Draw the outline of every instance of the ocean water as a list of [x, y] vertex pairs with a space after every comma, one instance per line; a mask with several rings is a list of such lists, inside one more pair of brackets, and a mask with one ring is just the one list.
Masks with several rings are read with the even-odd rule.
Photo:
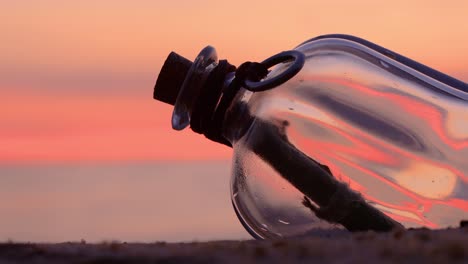
[[43, 242], [80, 241], [95, 242], [115, 240], [132, 242], [136, 241], [143, 242], [165, 241], [169, 242], [244, 239], [250, 238], [237, 219], [231, 205], [229, 189], [231, 161], [196, 161], [191, 162], [168, 162], [136, 164], [92, 165], [58, 165], [0, 166], [0, 240]]

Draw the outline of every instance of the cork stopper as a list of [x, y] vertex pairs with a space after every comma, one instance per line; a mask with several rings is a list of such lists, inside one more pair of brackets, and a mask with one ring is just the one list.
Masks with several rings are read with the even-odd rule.
[[188, 72], [193, 62], [181, 56], [174, 52], [171, 52], [168, 56], [160, 72], [155, 85], [154, 89], [153, 98], [160, 101], [173, 105], [175, 104], [177, 97]]

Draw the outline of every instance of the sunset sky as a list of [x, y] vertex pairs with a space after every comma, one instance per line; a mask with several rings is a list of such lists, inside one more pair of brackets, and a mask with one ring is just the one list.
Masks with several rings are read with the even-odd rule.
[[192, 60], [205, 45], [215, 46], [219, 56], [237, 65], [247, 60], [260, 61], [280, 51], [292, 48], [303, 41], [322, 34], [343, 33], [362, 37], [462, 80], [468, 82], [468, 1], [409, 1], [395, 0], [384, 6], [383, 1], [312, 1], [308, 0], [274, 1], [214, 1], [210, 0], [194, 1], [185, 0], [177, 1], [112, 1], [108, 0], [92, 1], [26, 0], [22, 1], [1, 1], [0, 18], [0, 92], [2, 99], [0, 110], [0, 164], [83, 163], [171, 160], [212, 160], [227, 159], [232, 155], [230, 150], [193, 133], [188, 129], [182, 132], [172, 131], [170, 124], [172, 107], [152, 100], [152, 91], [157, 75], [167, 54], [173, 50]]

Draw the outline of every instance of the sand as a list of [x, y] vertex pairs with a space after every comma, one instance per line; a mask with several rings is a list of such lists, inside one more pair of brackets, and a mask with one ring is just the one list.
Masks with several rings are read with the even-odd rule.
[[434, 230], [421, 229], [415, 230], [398, 230], [387, 233], [366, 232], [362, 233], [350, 233], [346, 231], [322, 231], [305, 238], [263, 241], [248, 240], [244, 241], [223, 241], [183, 243], [167, 243], [163, 242], [145, 243], [105, 242], [98, 244], [89, 244], [84, 241], [52, 244], [18, 243], [11, 242], [0, 244], [0, 263], [302, 263], [306, 262], [349, 263], [377, 262], [382, 263], [468, 263], [468, 227], [458, 229]]

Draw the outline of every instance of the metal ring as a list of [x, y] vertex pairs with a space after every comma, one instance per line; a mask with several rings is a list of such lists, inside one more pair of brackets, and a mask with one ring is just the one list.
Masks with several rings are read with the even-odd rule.
[[276, 76], [272, 78], [261, 81], [253, 81], [246, 79], [244, 82], [244, 86], [247, 90], [255, 92], [264, 91], [275, 87], [282, 84], [290, 79], [298, 73], [302, 68], [305, 62], [305, 57], [303, 53], [294, 49], [289, 51], [285, 51], [275, 55], [261, 62], [267, 69], [278, 64], [290, 61], [292, 61], [288, 68]]

